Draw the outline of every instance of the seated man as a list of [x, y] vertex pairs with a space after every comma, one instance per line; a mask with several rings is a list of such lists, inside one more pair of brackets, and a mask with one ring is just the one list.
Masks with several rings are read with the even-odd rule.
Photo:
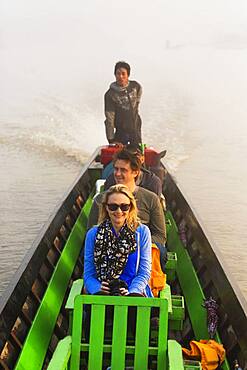
[[[140, 158], [127, 150], [123, 149], [115, 155], [113, 162], [114, 166], [114, 176], [116, 184], [122, 184], [127, 186], [134, 196], [137, 204], [139, 220], [148, 226], [151, 232], [152, 243], [154, 243], [160, 248], [162, 270], [164, 271], [165, 265], [166, 250], [165, 246], [166, 238], [166, 231], [165, 220], [160, 200], [158, 196], [152, 192], [136, 185], [135, 179], [140, 174], [141, 162]], [[102, 201], [104, 193], [100, 193], [95, 198], [88, 219], [88, 228], [90, 228], [98, 223], [99, 205]]]
[[[142, 187], [155, 193], [160, 197], [162, 193], [162, 185], [161, 181], [157, 175], [156, 175], [152, 172], [146, 169], [142, 166], [140, 170], [139, 175], [135, 178], [136, 185]], [[111, 173], [106, 179], [104, 186], [104, 190], [110, 189], [108, 188], [116, 184], [114, 173]], [[133, 150], [127, 146], [127, 150], [133, 153], [133, 155], [139, 156], [140, 159], [142, 164], [144, 163], [144, 156], [141, 152], [141, 151], [137, 149]]]

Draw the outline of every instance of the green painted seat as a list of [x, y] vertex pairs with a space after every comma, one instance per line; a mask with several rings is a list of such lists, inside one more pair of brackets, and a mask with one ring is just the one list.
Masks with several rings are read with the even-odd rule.
[[176, 330], [182, 330], [183, 328], [183, 324], [185, 316], [185, 309], [184, 298], [183, 296], [175, 295], [171, 295], [172, 307], [172, 313], [169, 313], [169, 329]]
[[168, 366], [169, 370], [183, 370], [184, 368], [182, 352], [182, 349], [179, 343], [174, 340], [168, 340]]
[[191, 360], [184, 360], [183, 357], [182, 352], [182, 348], [180, 344], [174, 340], [168, 340], [168, 369], [171, 370], [201, 370], [201, 365], [199, 361]]
[[[166, 284], [165, 288], [160, 292], [160, 298], [167, 299], [168, 301], [168, 305], [169, 321], [173, 321], [175, 322], [171, 325], [170, 329], [178, 330], [182, 330], [182, 326], [185, 314], [184, 312], [185, 310], [184, 300], [183, 296], [171, 295], [170, 285]], [[70, 291], [69, 296], [67, 300], [65, 308], [69, 311], [70, 319], [71, 324], [72, 322], [72, 317], [74, 305], [74, 301], [76, 296], [81, 294], [83, 289], [83, 279], [79, 279], [74, 281]], [[169, 326], [171, 323], [169, 322]]]
[[160, 298], [167, 299], [168, 301], [168, 313], [169, 325], [169, 329], [174, 330], [182, 330], [183, 326], [183, 323], [185, 315], [185, 311], [184, 298], [183, 296], [175, 295], [171, 295], [171, 290], [169, 284], [166, 284], [165, 288], [160, 292]]
[[70, 291], [65, 307], [66, 311], [67, 309], [69, 313], [69, 334], [73, 333], [72, 332], [72, 325], [73, 313], [75, 297], [81, 294], [83, 289], [83, 279], [78, 279], [74, 281], [70, 290]]
[[95, 196], [99, 193], [103, 192], [104, 190], [104, 185], [106, 180], [104, 179], [98, 179], [95, 184]]
[[176, 277], [177, 261], [177, 256], [175, 252], [167, 252], [167, 262], [165, 267], [165, 271], [167, 276], [167, 281], [170, 282], [174, 281]]
[[[133, 366], [135, 370], [139, 370], [148, 369], [150, 359], [156, 363], [158, 370], [165, 370], [167, 367], [167, 341], [168, 319], [168, 303], [167, 299], [152, 298], [128, 297], [97, 296], [91, 295], [76, 295], [73, 317], [72, 335], [67, 337], [60, 342], [49, 365], [48, 370], [79, 370], [83, 364], [83, 355], [88, 352], [88, 364], [86, 365], [88, 370], [102, 369], [104, 360], [104, 366], [110, 366], [111, 370], [124, 370], [126, 365]], [[128, 323], [127, 316], [129, 307], [137, 307], [136, 326], [136, 332], [134, 341], [130, 343], [127, 341]], [[91, 318], [89, 343], [83, 342], [83, 304], [91, 305]], [[105, 332], [106, 306], [112, 306], [114, 313], [112, 329], [112, 338], [110, 342], [104, 340]], [[151, 340], [150, 319], [152, 306], [159, 309], [159, 327], [156, 340]]]
[[[168, 303], [168, 309], [169, 329], [176, 330], [182, 330], [183, 326], [184, 316], [185, 318], [185, 309], [184, 300], [183, 296], [171, 295], [171, 290], [169, 284], [166, 284], [165, 288], [160, 292], [160, 298], [167, 299]], [[81, 294], [83, 289], [83, 279], [79, 279], [74, 281], [72, 286], [70, 292], [65, 308], [69, 310], [70, 328], [69, 333], [71, 333], [72, 325], [72, 318], [74, 305], [74, 301], [76, 296]]]
[[191, 360], [185, 360], [184, 363], [184, 369], [187, 370], [200, 370], [202, 369], [201, 364], [199, 361]]

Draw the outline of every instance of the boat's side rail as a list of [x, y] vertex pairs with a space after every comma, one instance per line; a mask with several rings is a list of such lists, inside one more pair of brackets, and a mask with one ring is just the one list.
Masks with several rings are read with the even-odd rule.
[[17, 370], [26, 369], [26, 370], [34, 368], [37, 370], [40, 369], [43, 362], [50, 342], [53, 335], [54, 328], [67, 290], [68, 288], [72, 273], [82, 247], [83, 240], [85, 235], [88, 215], [91, 205], [92, 199], [89, 198], [82, 210], [71, 232], [59, 259], [53, 274], [50, 280], [35, 317], [24, 344], [15, 369]]
[[[12, 369], [16, 361], [36, 314], [48, 286], [51, 278], [61, 257], [64, 248], [83, 206], [88, 198], [95, 181], [94, 176], [97, 176], [97, 170], [91, 171], [88, 168], [93, 161], [97, 153], [94, 153], [94, 155], [83, 169], [78, 178], [57, 207], [28, 252], [5, 293], [1, 298], [0, 307], [0, 364], [6, 369]], [[77, 278], [81, 276], [82, 268], [79, 264], [76, 268], [74, 263], [73, 270], [73, 278]]]
[[[223, 259], [219, 251], [212, 241], [210, 241], [202, 225], [198, 220], [199, 219], [195, 212], [187, 202], [175, 181], [171, 175], [167, 172], [164, 184], [164, 191], [169, 209], [176, 223], [180, 237], [183, 241], [183, 247], [189, 258], [192, 262], [195, 273], [203, 292], [203, 295], [208, 299], [210, 295], [216, 300], [220, 307], [219, 311], [220, 319], [219, 331], [221, 339], [228, 353], [228, 357], [233, 360], [237, 358], [241, 364], [247, 366], [247, 311], [246, 302], [243, 297]], [[186, 295], [185, 290], [182, 294]], [[193, 317], [193, 313], [189, 316]]]

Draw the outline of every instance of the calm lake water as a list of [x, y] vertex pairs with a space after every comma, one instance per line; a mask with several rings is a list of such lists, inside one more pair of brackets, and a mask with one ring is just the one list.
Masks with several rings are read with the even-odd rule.
[[[246, 107], [247, 85], [247, 30], [246, 25], [247, 11], [244, 2], [239, 2], [238, 8], [231, 7], [234, 2], [229, 2], [223, 15], [220, 2], [204, 4], [190, 0], [188, 9], [184, 7], [177, 14], [174, 5], [159, 1], [153, 4], [137, 1], [136, 7], [141, 13], [136, 21], [136, 12], [130, 12], [131, 2], [125, 2], [120, 10], [115, 7], [114, 2], [93, 1], [86, 7], [77, 2], [73, 10], [62, 1], [57, 9], [55, 0], [52, 4], [45, 2], [36, 9], [29, 0], [21, 7], [12, 7], [4, 0], [1, 13], [0, 66], [0, 179], [0, 293], [5, 289], [42, 226], [95, 147], [106, 143], [104, 132], [103, 95], [113, 78], [112, 72], [115, 61], [123, 59], [129, 61], [132, 67], [131, 78], [140, 81], [144, 90], [141, 106], [144, 142], [160, 150], [167, 149], [166, 161], [197, 212], [211, 237], [215, 241], [243, 294], [247, 298], [247, 275], [244, 267], [247, 263], [247, 167], [245, 161], [247, 157], [247, 112]], [[115, 15], [121, 12], [126, 15], [126, 27], [119, 27], [119, 20]], [[230, 16], [235, 12], [235, 18]]]

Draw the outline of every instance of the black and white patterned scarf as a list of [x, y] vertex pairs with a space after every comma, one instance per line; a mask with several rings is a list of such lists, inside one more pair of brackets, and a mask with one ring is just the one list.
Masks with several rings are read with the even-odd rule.
[[97, 278], [101, 281], [105, 281], [109, 282], [113, 279], [117, 279], [122, 273], [127, 262], [128, 256], [131, 253], [135, 252], [137, 248], [135, 237], [135, 232], [131, 231], [126, 224], [122, 227], [117, 237], [115, 233], [112, 226], [111, 221], [108, 219], [102, 223], [98, 226], [98, 230], [96, 236], [95, 246], [94, 251], [94, 261], [96, 269], [97, 274]]

